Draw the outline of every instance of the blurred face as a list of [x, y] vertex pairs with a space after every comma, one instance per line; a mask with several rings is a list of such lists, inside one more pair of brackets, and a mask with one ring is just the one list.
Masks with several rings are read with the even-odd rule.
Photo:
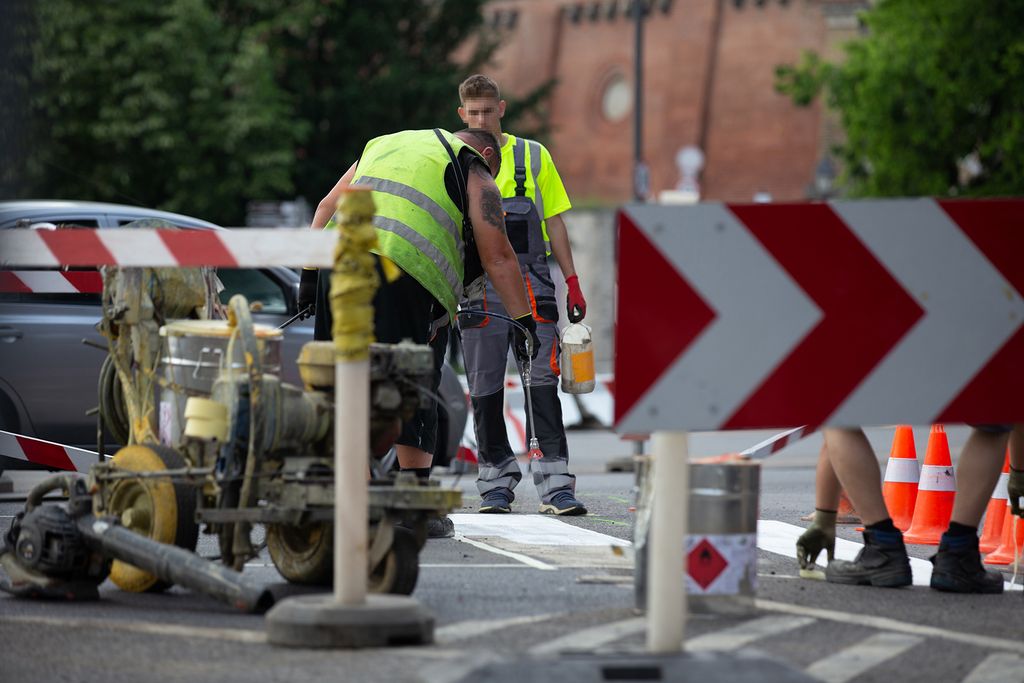
[[495, 98], [487, 97], [483, 98], [468, 98], [458, 109], [459, 116], [467, 127], [485, 129], [500, 138], [502, 133], [500, 121], [505, 112], [506, 102]]

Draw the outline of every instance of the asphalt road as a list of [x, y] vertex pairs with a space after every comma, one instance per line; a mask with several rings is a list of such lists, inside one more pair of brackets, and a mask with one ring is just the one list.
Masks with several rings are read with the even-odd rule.
[[[106, 583], [97, 603], [36, 602], [0, 596], [0, 681], [268, 681], [403, 681], [512, 680], [480, 667], [528, 661], [563, 662], [574, 653], [598, 653], [621, 658], [644, 650], [644, 621], [634, 609], [631, 550], [612, 551], [631, 540], [634, 475], [604, 471], [609, 459], [630, 454], [632, 445], [606, 432], [572, 432], [569, 440], [580, 495], [592, 512], [586, 517], [562, 520], [534, 515], [538, 501], [528, 481], [521, 485], [513, 516], [484, 518], [474, 514], [478, 500], [471, 478], [444, 477], [464, 490], [464, 507], [455, 518], [460, 538], [429, 541], [420, 556], [420, 577], [415, 597], [436, 616], [436, 645], [355, 651], [327, 651], [276, 648], [265, 643], [263, 617], [240, 614], [205, 597], [174, 589], [163, 595], [127, 594]], [[993, 596], [962, 596], [937, 593], [924, 586], [893, 590], [837, 586], [798, 578], [794, 555], [761, 549], [758, 553], [758, 609], [744, 616], [691, 614], [685, 632], [690, 652], [727, 652], [746, 662], [763, 654], [810, 678], [825, 681], [1024, 681], [1024, 598], [1019, 591]], [[770, 458], [762, 472], [760, 519], [781, 533], [799, 533], [800, 517], [813, 507], [813, 469], [821, 439], [813, 435]], [[761, 440], [766, 433], [692, 434], [691, 453], [696, 456], [740, 450]], [[245, 571], [270, 584], [281, 580], [268, 558], [260, 557]], [[869, 432], [881, 458], [887, 455], [892, 429]], [[0, 502], [0, 530], [6, 531], [20, 504]], [[502, 528], [483, 537], [475, 526], [485, 520], [501, 520]], [[948, 429], [954, 455], [966, 436], [966, 429]], [[910, 545], [913, 557], [926, 559], [935, 549]], [[740, 680], [725, 666], [711, 680]], [[840, 538], [859, 541], [853, 527], [842, 527]], [[917, 429], [918, 452], [923, 454], [927, 430]], [[199, 552], [213, 554], [213, 546], [204, 538]]]

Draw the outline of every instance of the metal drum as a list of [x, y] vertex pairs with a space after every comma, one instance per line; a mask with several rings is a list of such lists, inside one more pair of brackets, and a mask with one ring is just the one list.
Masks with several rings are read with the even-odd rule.
[[[224, 320], [177, 320], [160, 327], [160, 334], [164, 339], [164, 350], [159, 371], [167, 382], [160, 392], [159, 420], [160, 440], [167, 445], [174, 445], [181, 437], [185, 422], [184, 413], [187, 398], [193, 396], [209, 397], [214, 383], [222, 369], [227, 367], [226, 358], [232, 330]], [[281, 369], [281, 355], [282, 331], [266, 325], [254, 325], [260, 354], [262, 372], [279, 376]], [[244, 362], [237, 358], [232, 364], [232, 369], [240, 373], [245, 373]]]
[[[690, 490], [685, 554], [687, 566], [687, 593], [689, 610], [700, 613], [746, 614], [754, 611], [757, 577], [757, 523], [759, 508], [760, 465], [748, 462], [691, 463], [689, 477]], [[645, 609], [647, 602], [647, 568], [650, 497], [642, 495], [635, 537], [635, 595], [637, 608]], [[638, 474], [646, 489], [650, 484], [649, 461], [644, 461]]]
[[757, 578], [757, 523], [759, 507], [760, 467], [757, 463], [710, 463], [695, 463], [690, 465], [690, 497], [688, 531], [686, 539], [687, 569], [687, 592], [691, 609], [698, 612], [704, 611], [734, 613], [753, 612]]

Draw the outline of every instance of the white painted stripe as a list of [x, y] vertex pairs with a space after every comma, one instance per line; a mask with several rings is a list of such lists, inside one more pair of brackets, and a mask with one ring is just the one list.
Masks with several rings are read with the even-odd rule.
[[871, 636], [853, 645], [815, 662], [805, 669], [807, 674], [825, 683], [844, 683], [899, 655], [923, 641], [922, 637], [896, 633], [880, 633]]
[[59, 617], [48, 617], [24, 615], [9, 615], [4, 617], [4, 623], [22, 623], [32, 625], [67, 628], [82, 632], [93, 630], [118, 631], [139, 634], [178, 637], [191, 639], [218, 640], [248, 643], [264, 643], [266, 639], [265, 632], [247, 629], [212, 628], [185, 624], [181, 625], [130, 620], [78, 618], [65, 616]]
[[760, 599], [755, 599], [755, 606], [760, 609], [810, 617], [838, 622], [847, 625], [854, 625], [921, 636], [928, 638], [938, 638], [988, 649], [1004, 650], [1024, 654], [1024, 642], [985, 635], [966, 633], [904, 622], [889, 618], [803, 606]]
[[469, 620], [458, 622], [444, 626], [435, 629], [435, 639], [439, 644], [443, 644], [480, 636], [494, 631], [556, 619], [566, 614], [544, 614], [520, 616], [501, 619]]
[[522, 569], [521, 565], [513, 562], [511, 563], [423, 563], [419, 564], [419, 569]]
[[178, 262], [159, 237], [154, 229], [103, 229], [95, 231], [102, 243], [114, 257], [117, 263], [124, 265], [158, 267], [177, 267]]
[[993, 491], [991, 498], [998, 500], [1008, 500], [1008, 489], [1009, 473], [1004, 472], [1001, 475]]
[[242, 230], [219, 231], [217, 235], [241, 265], [252, 267], [276, 265], [290, 267], [331, 267], [337, 236], [337, 230], [283, 229], [250, 228]]
[[57, 271], [14, 271], [13, 274], [34, 292], [47, 293], [78, 293], [78, 289], [67, 280], [61, 272]]
[[997, 653], [989, 656], [980, 663], [963, 679], [962, 683], [1024, 683], [1024, 660], [1021, 656], [1003, 653]]
[[522, 563], [533, 568], [548, 571], [553, 571], [558, 569], [554, 566], [543, 562], [522, 554], [501, 549], [480, 541], [468, 538], [457, 531], [454, 537], [457, 541], [463, 542], [488, 552], [510, 558]]
[[816, 620], [808, 617], [784, 616], [766, 616], [741, 623], [737, 626], [702, 635], [686, 641], [684, 649], [689, 652], [718, 651], [727, 651], [734, 650], [766, 637], [774, 636], [806, 626], [812, 623]]
[[7, 268], [19, 266], [24, 267], [43, 267], [60, 265], [59, 261], [45, 244], [35, 230], [15, 229], [0, 230], [0, 267]]
[[919, 491], [945, 491], [956, 492], [955, 472], [953, 466], [924, 465], [921, 470], [921, 474], [919, 482]]
[[[774, 520], [758, 520], [758, 549], [796, 559], [796, 542], [806, 529], [802, 527]], [[932, 569], [931, 561], [910, 557], [910, 561], [913, 577], [913, 586], [929, 586]], [[859, 543], [837, 538], [835, 549], [835, 559], [853, 560], [863, 546]], [[1021, 585], [1004, 582], [1004, 590], [1022, 591]], [[824, 564], [824, 554], [819, 558], [819, 563]]]
[[916, 459], [904, 458], [890, 458], [887, 463], [885, 473], [884, 482], [899, 483], [918, 484], [920, 477], [920, 473], [918, 463]]
[[767, 457], [802, 438], [814, 430], [807, 430], [806, 426], [794, 428], [773, 436], [741, 452], [740, 455], [753, 459], [762, 459]]
[[[671, 367], [667, 369], [617, 426], [621, 432], [649, 432], [670, 422], [714, 428], [723, 423], [752, 394], [822, 317], [822, 312], [752, 234], [727, 208], [716, 202], [688, 207], [682, 215], [677, 207], [650, 205], [628, 207], [626, 213], [696, 290], [717, 315]], [[757, 344], [750, 344], [750, 331], [757, 331]]]
[[904, 337], [828, 420], [827, 424], [870, 424], [872, 415], [914, 424], [930, 424], [1001, 347], [1019, 329], [1024, 318], [1024, 300], [938, 205], [932, 199], [907, 199], [831, 203], [835, 211], [927, 313]]
[[27, 460], [25, 453], [17, 439], [15, 434], [0, 430], [0, 455], [20, 460]]
[[449, 515], [458, 532], [465, 536], [490, 538], [499, 537], [522, 545], [567, 546], [586, 546], [595, 547], [608, 546], [631, 547], [630, 541], [569, 524], [552, 516], [540, 515], [483, 515], [472, 513], [457, 513]]
[[643, 631], [646, 626], [646, 618], [640, 617], [628, 619], [580, 630], [530, 648], [529, 653], [533, 656], [542, 656], [551, 655], [564, 651], [592, 651], [606, 644]]
[[[464, 653], [461, 659], [437, 662], [421, 668], [417, 673], [418, 679], [426, 683], [453, 683], [466, 679], [472, 672], [489, 664], [500, 661], [501, 657], [493, 652], [480, 650], [474, 651], [470, 657]], [[419, 650], [425, 650], [421, 646]]]

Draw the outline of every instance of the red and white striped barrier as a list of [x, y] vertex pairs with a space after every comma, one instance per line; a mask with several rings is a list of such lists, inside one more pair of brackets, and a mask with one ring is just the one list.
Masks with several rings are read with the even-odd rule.
[[251, 228], [240, 230], [97, 229], [32, 230], [14, 229], [0, 231], [0, 268], [115, 265], [127, 267], [186, 267], [209, 266], [233, 267], [308, 266], [328, 267], [332, 266], [337, 230]]
[[23, 271], [0, 271], [0, 293], [53, 293], [57, 294], [102, 293], [102, 276], [97, 270], [65, 271], [41, 270], [36, 271], [27, 270]]
[[53, 469], [86, 473], [92, 465], [98, 462], [98, 453], [76, 448], [0, 430], [0, 456], [32, 463], [44, 469]]
[[776, 453], [791, 444], [814, 432], [816, 429], [806, 426], [803, 426], [785, 431], [771, 437], [739, 453], [747, 459], [758, 460], [764, 459]]

